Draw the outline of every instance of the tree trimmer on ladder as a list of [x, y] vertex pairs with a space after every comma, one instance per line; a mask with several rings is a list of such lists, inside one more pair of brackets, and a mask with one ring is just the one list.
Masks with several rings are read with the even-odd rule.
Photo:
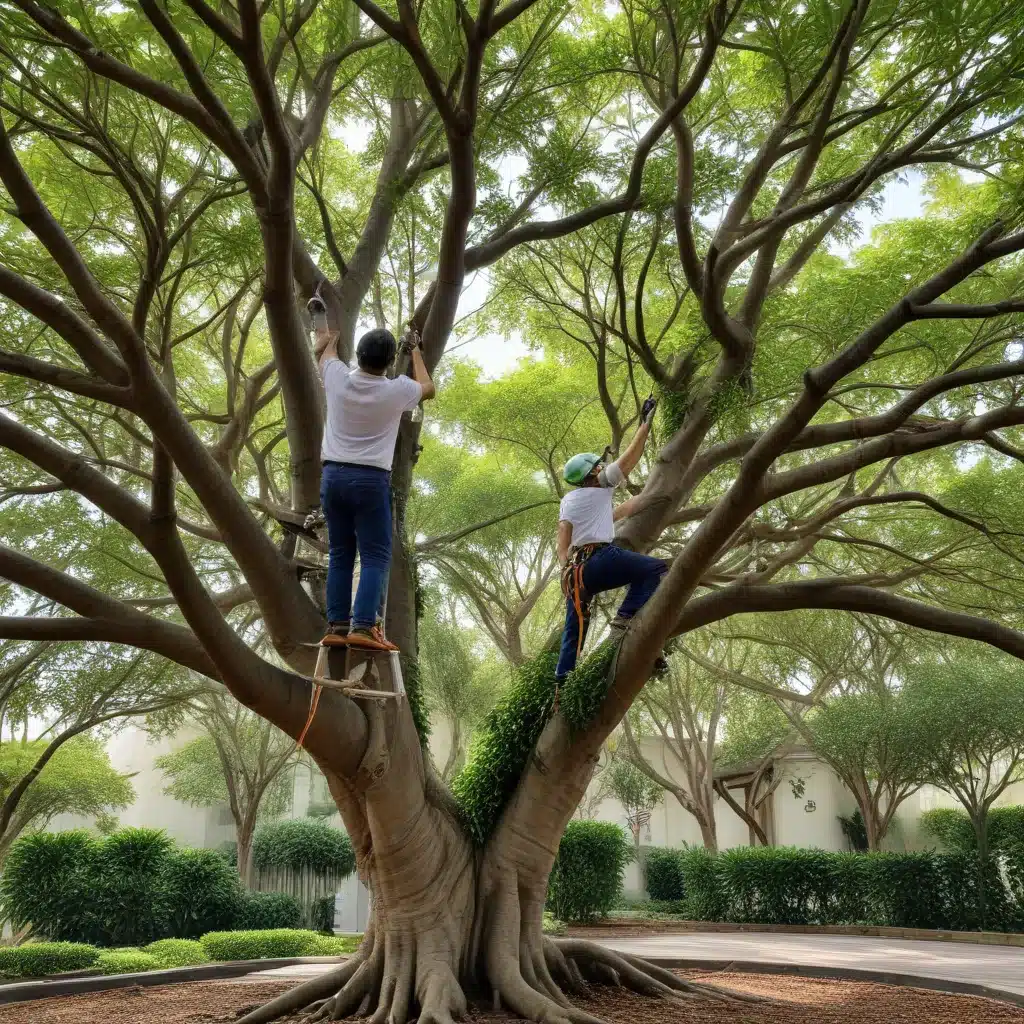
[[[342, 573], [350, 576], [332, 589], [329, 567], [327, 608], [329, 627], [318, 649], [309, 719], [301, 737], [304, 741], [323, 687], [343, 689], [352, 696], [403, 698], [405, 687], [398, 649], [384, 636], [390, 573], [390, 542], [400, 531], [389, 475], [400, 418], [433, 394], [433, 386], [421, 358], [414, 351], [421, 343], [413, 330], [399, 348], [390, 332], [379, 329], [364, 334], [356, 349], [359, 371], [350, 370], [337, 357], [336, 338], [330, 338], [326, 307], [318, 288], [307, 306], [319, 339], [320, 365], [328, 402], [328, 415], [323, 448], [324, 477], [323, 482], [324, 510], [314, 510], [305, 518], [304, 532], [316, 534], [329, 524], [330, 531], [339, 530], [348, 554], [342, 564]], [[413, 354], [413, 377], [389, 377], [385, 375], [400, 351]], [[344, 680], [330, 679], [330, 650], [333, 646], [345, 649]], [[360, 576], [355, 605], [351, 607], [351, 566], [357, 545], [360, 556]], [[366, 681], [371, 675], [385, 684], [381, 689], [366, 690]], [[385, 503], [388, 527], [381, 531]]]

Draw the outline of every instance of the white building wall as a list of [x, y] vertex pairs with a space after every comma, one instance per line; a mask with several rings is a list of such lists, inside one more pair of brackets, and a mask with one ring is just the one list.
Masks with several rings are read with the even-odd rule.
[[[129, 726], [110, 737], [106, 745], [113, 767], [119, 772], [132, 775], [131, 782], [136, 794], [134, 804], [116, 813], [122, 826], [161, 828], [182, 846], [214, 848], [234, 839], [234, 826], [226, 808], [207, 808], [193, 807], [164, 793], [165, 781], [155, 762], [156, 758], [177, 748], [194, 736], [185, 731], [173, 738], [154, 740], [141, 727]], [[93, 819], [75, 815], [59, 815], [50, 825], [52, 832], [92, 826]]]
[[[152, 740], [143, 729], [131, 725], [111, 737], [106, 746], [114, 768], [131, 775], [136, 801], [117, 815], [123, 825], [162, 828], [181, 845], [214, 848], [234, 839], [234, 828], [226, 808], [194, 808], [163, 793], [165, 781], [154, 763], [157, 757], [180, 746], [192, 736], [186, 732], [172, 739]], [[855, 800], [829, 768], [810, 753], [796, 753], [784, 761], [781, 780], [772, 798], [776, 844], [837, 851], [848, 848], [837, 817], [854, 812]], [[933, 808], [959, 806], [953, 796], [929, 785], [913, 795], [900, 807], [884, 846], [892, 850], [928, 849], [936, 844], [920, 830], [920, 815]], [[651, 819], [641, 836], [642, 846], [702, 846], [702, 839], [695, 819], [667, 792], [651, 812]], [[321, 778], [303, 764], [295, 772], [291, 817], [304, 817], [311, 801], [329, 800]], [[718, 797], [714, 804], [720, 850], [749, 845], [748, 826]], [[644, 753], [662, 773], [680, 783], [683, 774], [670, 753], [664, 757], [657, 741], [645, 741]], [[444, 765], [450, 748], [450, 733], [443, 721], [433, 723], [430, 748], [436, 764]], [[617, 800], [610, 798], [600, 803], [595, 817], [627, 827], [627, 815]], [[93, 820], [64, 814], [49, 826], [54, 831], [91, 826]], [[633, 863], [626, 873], [626, 895], [639, 896], [642, 890], [640, 867]], [[1024, 804], [1024, 782], [1010, 787], [997, 802], [997, 806]], [[339, 814], [327, 819], [341, 828]]]

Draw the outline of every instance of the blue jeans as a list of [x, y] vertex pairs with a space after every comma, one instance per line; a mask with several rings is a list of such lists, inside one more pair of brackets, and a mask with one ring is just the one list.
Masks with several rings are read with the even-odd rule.
[[[627, 593], [616, 615], [623, 619], [632, 618], [652, 596], [667, 570], [667, 565], [663, 560], [612, 545], [594, 551], [583, 568], [584, 607], [594, 595], [628, 585]], [[566, 618], [556, 676], [562, 679], [575, 667], [581, 627], [571, 592], [566, 601]], [[586, 612], [582, 626], [584, 643], [590, 616]]]
[[[375, 626], [381, 605], [390, 564], [392, 536], [390, 472], [374, 467], [350, 466], [327, 462], [322, 467], [321, 502], [328, 529], [329, 557], [327, 580], [327, 617], [332, 622], [351, 621], [351, 626], [365, 628]], [[353, 608], [352, 603], [353, 571], [357, 550], [360, 558], [360, 576]]]

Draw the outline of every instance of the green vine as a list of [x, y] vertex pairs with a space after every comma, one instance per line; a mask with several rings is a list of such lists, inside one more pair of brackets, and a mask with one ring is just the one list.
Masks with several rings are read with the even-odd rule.
[[690, 405], [688, 390], [671, 390], [658, 383], [655, 387], [659, 404], [662, 432], [666, 438], [672, 437], [683, 424]]
[[465, 765], [453, 781], [452, 789], [463, 814], [467, 831], [477, 843], [482, 845], [492, 832], [508, 800], [514, 792], [530, 755], [550, 714], [554, 693], [554, 675], [558, 655], [557, 651], [548, 649], [518, 670], [512, 685], [488, 716], [472, 742]]
[[618, 640], [607, 639], [601, 644], [581, 663], [568, 676], [560, 691], [560, 711], [574, 731], [580, 731], [592, 721], [607, 693], [610, 680], [610, 673], [619, 644]]
[[[472, 742], [465, 765], [453, 781], [452, 788], [463, 815], [467, 830], [477, 844], [485, 843], [515, 790], [552, 709], [558, 651], [550, 648], [519, 669], [512, 685], [487, 718]], [[567, 677], [560, 691], [560, 709], [574, 730], [581, 729], [592, 719], [607, 692], [609, 672], [618, 644], [613, 641], [605, 641]]]
[[418, 659], [400, 653], [400, 660], [408, 703], [421, 744], [426, 744], [430, 736], [431, 730], [428, 711], [422, 689]]

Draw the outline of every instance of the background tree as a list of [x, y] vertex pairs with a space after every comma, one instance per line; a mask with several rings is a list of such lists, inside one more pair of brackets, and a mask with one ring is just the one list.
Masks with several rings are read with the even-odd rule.
[[252, 841], [259, 820], [280, 816], [291, 804], [294, 779], [291, 770], [302, 755], [294, 741], [269, 722], [250, 712], [231, 698], [209, 697], [193, 708], [189, 721], [203, 730], [203, 734], [155, 761], [168, 783], [165, 792], [177, 799], [195, 806], [208, 807], [227, 804], [235, 825], [238, 872], [244, 882], [249, 880]]
[[853, 795], [863, 818], [869, 850], [878, 850], [900, 804], [920, 788], [927, 778], [924, 760], [923, 724], [900, 692], [872, 690], [835, 696], [806, 718], [801, 729], [810, 746], [836, 773]]
[[911, 675], [906, 686], [906, 707], [918, 725], [920, 750], [927, 779], [956, 796], [968, 814], [976, 837], [979, 869], [979, 909], [983, 928], [987, 917], [985, 876], [989, 863], [988, 818], [991, 807], [1009, 785], [1024, 778], [1024, 694], [1018, 666], [1008, 659], [996, 656], [964, 658], [953, 651], [948, 661], [919, 666]]
[[[1024, 109], [1024, 46], [1014, 5], [984, 0], [933, 13], [913, 0], [782, 9], [736, 0], [569, 6], [557, 0], [494, 0], [468, 5], [350, 2], [106, 7], [71, 0], [57, 12], [26, 0], [0, 8], [0, 121], [2, 365], [11, 380], [0, 425], [6, 491], [0, 570], [13, 592], [0, 620], [3, 639], [118, 643], [149, 651], [224, 685], [246, 706], [296, 739], [307, 725], [313, 645], [324, 627], [314, 571], [286, 529], [318, 503], [321, 395], [300, 308], [318, 284], [346, 353], [363, 309], [401, 302], [421, 329], [429, 368], [436, 369], [457, 330], [458, 305], [468, 276], [494, 266], [502, 316], [563, 356], [570, 341], [590, 358], [597, 401], [615, 435], [655, 384], [667, 397], [636, 513], [621, 524], [619, 541], [672, 559], [671, 569], [618, 648], [588, 660], [552, 711], [550, 657], [528, 661], [480, 731], [449, 794], [423, 758], [416, 687], [384, 723], [391, 768], [378, 780], [365, 777], [374, 706], [326, 693], [304, 741], [327, 777], [375, 899], [375, 925], [355, 958], [249, 1016], [249, 1024], [313, 1004], [321, 1018], [343, 1018], [365, 1006], [383, 1018], [447, 1023], [465, 1010], [465, 990], [493, 991], [516, 1014], [553, 1024], [573, 1015], [562, 989], [600, 962], [647, 991], [689, 986], [597, 948], [543, 937], [542, 910], [554, 849], [590, 778], [594, 759], [644, 686], [667, 639], [738, 615], [811, 609], [876, 616], [1024, 654], [1017, 587], [1006, 567], [1020, 560], [1020, 350], [1019, 118]], [[413, 542], [405, 528], [421, 426], [410, 420], [401, 430], [393, 473], [398, 519], [387, 623], [413, 677], [417, 611]], [[581, 247], [612, 266], [584, 283], [567, 269], [556, 288], [576, 294], [593, 330], [533, 319], [535, 271], [515, 262], [593, 228]], [[911, 175], [927, 189], [927, 216], [884, 226], [854, 252], [849, 245], [891, 181]], [[345, 126], [371, 130], [352, 175], [340, 151]], [[50, 508], [64, 499], [70, 513], [52, 535]], [[554, 467], [569, 454], [545, 438]]]
[[[80, 735], [61, 745], [26, 789], [14, 812], [0, 841], [0, 861], [5, 856], [11, 845], [26, 829], [43, 830], [60, 814], [96, 817], [99, 824], [114, 811], [126, 808], [135, 800], [135, 793], [129, 777], [118, 773], [113, 767], [102, 743], [93, 737]], [[47, 746], [47, 740], [0, 743], [0, 796], [4, 797], [32, 770]]]
[[441, 719], [447, 726], [450, 742], [447, 758], [441, 770], [441, 778], [447, 782], [462, 765], [473, 733], [493, 704], [501, 689], [500, 677], [505, 675], [504, 667], [475, 654], [472, 648], [472, 633], [447, 616], [427, 616], [421, 624], [419, 663], [424, 696], [429, 711]]
[[61, 645], [47, 641], [0, 644], [0, 720], [10, 728], [11, 742], [0, 744], [2, 767], [2, 797], [0, 801], [0, 857], [27, 826], [41, 827], [62, 811], [98, 815], [107, 807], [120, 808], [131, 802], [131, 787], [116, 774], [97, 742], [136, 718], [148, 717], [176, 723], [185, 703], [212, 684], [191, 679], [167, 662], [98, 644]]
[[610, 795], [616, 798], [622, 806], [627, 816], [627, 823], [633, 838], [635, 851], [638, 858], [640, 854], [640, 839], [643, 828], [649, 824], [650, 813], [663, 797], [663, 787], [649, 778], [629, 761], [614, 756], [608, 769], [608, 788]]

